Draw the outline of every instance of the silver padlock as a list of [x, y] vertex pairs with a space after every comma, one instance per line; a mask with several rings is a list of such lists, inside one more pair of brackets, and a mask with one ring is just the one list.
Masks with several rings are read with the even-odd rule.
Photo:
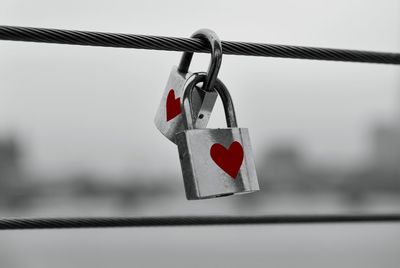
[[[165, 89], [154, 121], [156, 126], [164, 136], [175, 143], [175, 134], [184, 130], [182, 117], [181, 104], [183, 93], [184, 84], [191, 76], [205, 73], [189, 73], [189, 67], [193, 56], [193, 52], [184, 52], [178, 67], [174, 66], [172, 69]], [[213, 89], [215, 82], [217, 78], [222, 59], [222, 47], [221, 42], [218, 37], [213, 31], [207, 29], [203, 29], [194, 33], [191, 37], [198, 38], [209, 42], [211, 49], [211, 61], [208, 68], [207, 78], [204, 82], [202, 87], [196, 87], [196, 90], [194, 91], [192, 104], [194, 113], [193, 112], [195, 127], [206, 127], [216, 100], [218, 95]]]
[[248, 129], [244, 128], [237, 128], [237, 124], [236, 117], [232, 100], [228, 91], [224, 84], [218, 79], [214, 87], [220, 96], [224, 106], [225, 114], [228, 128], [209, 129], [205, 128], [201, 129], [194, 127], [192, 116], [191, 99], [196, 84], [206, 79], [206, 75], [202, 74], [191, 77], [185, 84], [182, 107], [183, 111], [184, 122], [186, 130], [177, 134], [176, 138], [184, 181], [187, 200], [203, 199], [254, 192], [259, 190], [259, 186], [256, 171], [249, 135]]

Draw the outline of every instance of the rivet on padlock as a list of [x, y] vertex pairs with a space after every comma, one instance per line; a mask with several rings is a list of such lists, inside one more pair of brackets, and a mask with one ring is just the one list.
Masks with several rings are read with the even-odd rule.
[[[181, 102], [185, 82], [193, 75], [199, 75], [200, 73], [193, 74], [189, 72], [189, 67], [193, 56], [193, 52], [184, 52], [178, 67], [173, 67], [162, 98], [154, 121], [156, 126], [164, 136], [175, 143], [175, 134], [184, 130], [182, 117]], [[202, 128], [206, 127], [213, 108], [218, 95], [213, 89], [222, 61], [222, 47], [221, 42], [218, 37], [213, 31], [207, 29], [203, 29], [194, 33], [191, 37], [199, 38], [208, 42], [211, 48], [211, 61], [208, 68], [207, 77], [201, 88], [197, 87], [193, 95], [193, 99], [192, 103], [195, 126]]]
[[184, 123], [186, 129], [176, 135], [176, 139], [178, 147], [186, 194], [187, 199], [191, 200], [211, 198], [237, 194], [247, 193], [258, 191], [259, 187], [248, 129], [244, 128], [237, 128], [237, 124], [236, 117], [232, 100], [228, 91], [224, 84], [218, 78], [214, 87], [220, 96], [223, 103], [228, 128], [222, 129], [198, 129], [194, 126], [191, 105], [191, 98], [196, 84], [206, 79], [206, 75], [202, 74], [190, 78], [185, 84], [182, 107]]

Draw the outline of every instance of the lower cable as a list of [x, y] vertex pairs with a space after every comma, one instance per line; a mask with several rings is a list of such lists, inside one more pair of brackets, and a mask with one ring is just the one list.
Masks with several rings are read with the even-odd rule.
[[35, 229], [83, 228], [133, 227], [192, 226], [223, 225], [240, 225], [271, 224], [298, 224], [339, 223], [383, 222], [400, 222], [400, 214], [375, 214], [347, 215], [339, 214], [337, 215], [278, 215], [256, 216], [192, 216], [170, 217], [102, 217], [80, 218], [0, 218], [0, 230]]

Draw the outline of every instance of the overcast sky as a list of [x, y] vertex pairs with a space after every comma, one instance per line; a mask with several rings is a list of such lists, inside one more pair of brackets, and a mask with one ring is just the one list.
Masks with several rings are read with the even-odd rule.
[[[26, 163], [37, 172], [71, 172], [88, 170], [106, 174], [121, 174], [132, 171], [149, 174], [176, 174], [181, 171], [176, 147], [164, 138], [152, 124], [171, 66], [178, 64], [181, 53], [173, 52], [74, 46], [0, 41], [0, 136], [14, 131], [26, 145]], [[35, 1], [1, 0], [0, 24], [12, 25], [187, 37], [200, 28], [211, 28], [224, 40], [230, 40], [396, 52], [400, 52], [400, 0], [374, 1], [194, 1], [80, 1], [76, 0], [60, 1], [41, 0]], [[236, 56], [224, 56], [219, 76], [229, 88], [233, 97], [240, 126], [249, 127], [257, 163], [266, 149], [280, 142], [299, 142], [311, 160], [356, 163], [366, 155], [369, 130], [375, 121], [395, 120], [399, 109], [400, 67], [387, 65], [328, 62]], [[209, 55], [195, 55], [191, 71], [205, 71], [208, 65]], [[216, 108], [212, 126], [223, 126], [222, 109]]]

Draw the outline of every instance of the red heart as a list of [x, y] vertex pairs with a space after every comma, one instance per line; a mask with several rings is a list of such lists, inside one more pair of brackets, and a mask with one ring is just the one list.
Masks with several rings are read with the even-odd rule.
[[217, 143], [212, 145], [210, 152], [211, 157], [218, 166], [227, 173], [235, 180], [243, 161], [244, 154], [242, 146], [239, 142], [235, 141], [227, 149], [222, 145]]
[[166, 120], [168, 121], [174, 118], [180, 114], [181, 112], [181, 105], [180, 98], [175, 98], [175, 94], [173, 89], [170, 89], [170, 90], [167, 97], [166, 106]]

